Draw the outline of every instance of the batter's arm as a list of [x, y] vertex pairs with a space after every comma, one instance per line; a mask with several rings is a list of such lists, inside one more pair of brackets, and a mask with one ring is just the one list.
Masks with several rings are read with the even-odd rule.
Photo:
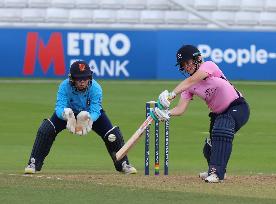
[[207, 72], [201, 70], [197, 70], [194, 74], [183, 81], [172, 91], [177, 95], [186, 90], [190, 87], [199, 82], [207, 77], [208, 77], [208, 73], [205, 73]]
[[184, 99], [180, 97], [178, 104], [172, 109], [170, 111], [170, 115], [173, 116], [179, 116], [183, 114], [187, 109], [190, 102], [190, 100]]

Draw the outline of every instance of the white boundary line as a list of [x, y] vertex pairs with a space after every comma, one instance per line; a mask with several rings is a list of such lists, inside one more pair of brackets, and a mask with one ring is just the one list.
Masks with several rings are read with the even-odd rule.
[[[96, 80], [103, 83], [106, 82], [112, 84], [132, 84], [139, 85], [148, 84], [167, 85], [176, 85], [182, 80], [106, 80], [100, 79], [102, 80]], [[14, 79], [0, 79], [0, 84], [56, 84], [60, 83], [63, 79]], [[261, 86], [267, 85], [271, 85], [275, 86], [276, 85], [276, 81], [230, 81], [235, 85], [263, 85]]]

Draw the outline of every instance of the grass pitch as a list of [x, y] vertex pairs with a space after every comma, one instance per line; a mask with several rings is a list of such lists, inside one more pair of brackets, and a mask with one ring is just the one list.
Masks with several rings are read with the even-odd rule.
[[[207, 169], [206, 163], [203, 158], [202, 149], [204, 139], [207, 135], [209, 123], [208, 110], [204, 102], [196, 98], [191, 104], [186, 114], [172, 119], [170, 125], [169, 177], [153, 176], [153, 168], [149, 177], [143, 176], [144, 158], [144, 142], [143, 137], [129, 153], [130, 162], [138, 169], [138, 175], [126, 176], [115, 172], [113, 165], [101, 140], [94, 132], [84, 137], [79, 137], [64, 131], [58, 136], [50, 153], [46, 160], [42, 172], [33, 176], [23, 176], [22, 174], [30, 153], [36, 132], [43, 118], [47, 118], [53, 113], [57, 88], [60, 81], [8, 80], [1, 79], [0, 84], [1, 139], [0, 146], [0, 203], [128, 203], [227, 203], [276, 203], [276, 172], [275, 125], [276, 83], [234, 82], [235, 86], [244, 94], [251, 107], [251, 116], [247, 125], [241, 129], [235, 137], [233, 151], [228, 168], [228, 177], [223, 184], [205, 184], [197, 178], [197, 173]], [[99, 81], [104, 91], [103, 106], [115, 126], [119, 125], [126, 140], [131, 136], [145, 118], [145, 102], [156, 99], [159, 93], [165, 89], [171, 90], [178, 82], [174, 81]], [[163, 162], [163, 130], [161, 130], [160, 137], [162, 141], [160, 145], [160, 162]], [[153, 138], [151, 144], [151, 166], [153, 167]], [[163, 169], [161, 164], [161, 175]]]

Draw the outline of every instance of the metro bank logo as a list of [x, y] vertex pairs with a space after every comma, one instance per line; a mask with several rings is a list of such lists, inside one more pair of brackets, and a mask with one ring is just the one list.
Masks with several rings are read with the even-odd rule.
[[[93, 67], [93, 71], [96, 76], [103, 77], [129, 77], [130, 75], [128, 68], [129, 62], [130, 62], [128, 54], [131, 48], [131, 42], [127, 35], [120, 33], [90, 32], [52, 32], [46, 41], [39, 32], [27, 32], [23, 74], [32, 76], [41, 75], [36, 73], [42, 70], [43, 75], [49, 74], [49, 70], [56, 76], [64, 76], [66, 73], [66, 64], [69, 65], [78, 60], [84, 60], [88, 63], [90, 67]], [[63, 38], [63, 37], [65, 37], [65, 42]]]
[[64, 76], [66, 72], [64, 54], [64, 47], [62, 41], [62, 37], [61, 33], [57, 32], [53, 32], [50, 37], [46, 46], [43, 41], [39, 36], [37, 32], [27, 32], [26, 46], [24, 63], [23, 74], [26, 75], [33, 75], [36, 67], [36, 62], [38, 61], [44, 74], [46, 74], [50, 67], [51, 63], [53, 63], [54, 70], [54, 74], [58, 76]]

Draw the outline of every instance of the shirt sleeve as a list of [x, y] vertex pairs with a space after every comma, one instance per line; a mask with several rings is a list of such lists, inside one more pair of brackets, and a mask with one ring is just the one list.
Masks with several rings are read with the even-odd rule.
[[62, 114], [64, 110], [64, 108], [68, 107], [68, 100], [67, 87], [65, 81], [63, 81], [60, 85], [57, 93], [57, 97], [55, 109], [56, 114], [60, 119], [64, 120], [64, 117], [63, 119]]
[[101, 115], [102, 105], [102, 89], [100, 85], [94, 80], [92, 82], [92, 87], [90, 110], [90, 114], [93, 121], [96, 121], [99, 117]]

